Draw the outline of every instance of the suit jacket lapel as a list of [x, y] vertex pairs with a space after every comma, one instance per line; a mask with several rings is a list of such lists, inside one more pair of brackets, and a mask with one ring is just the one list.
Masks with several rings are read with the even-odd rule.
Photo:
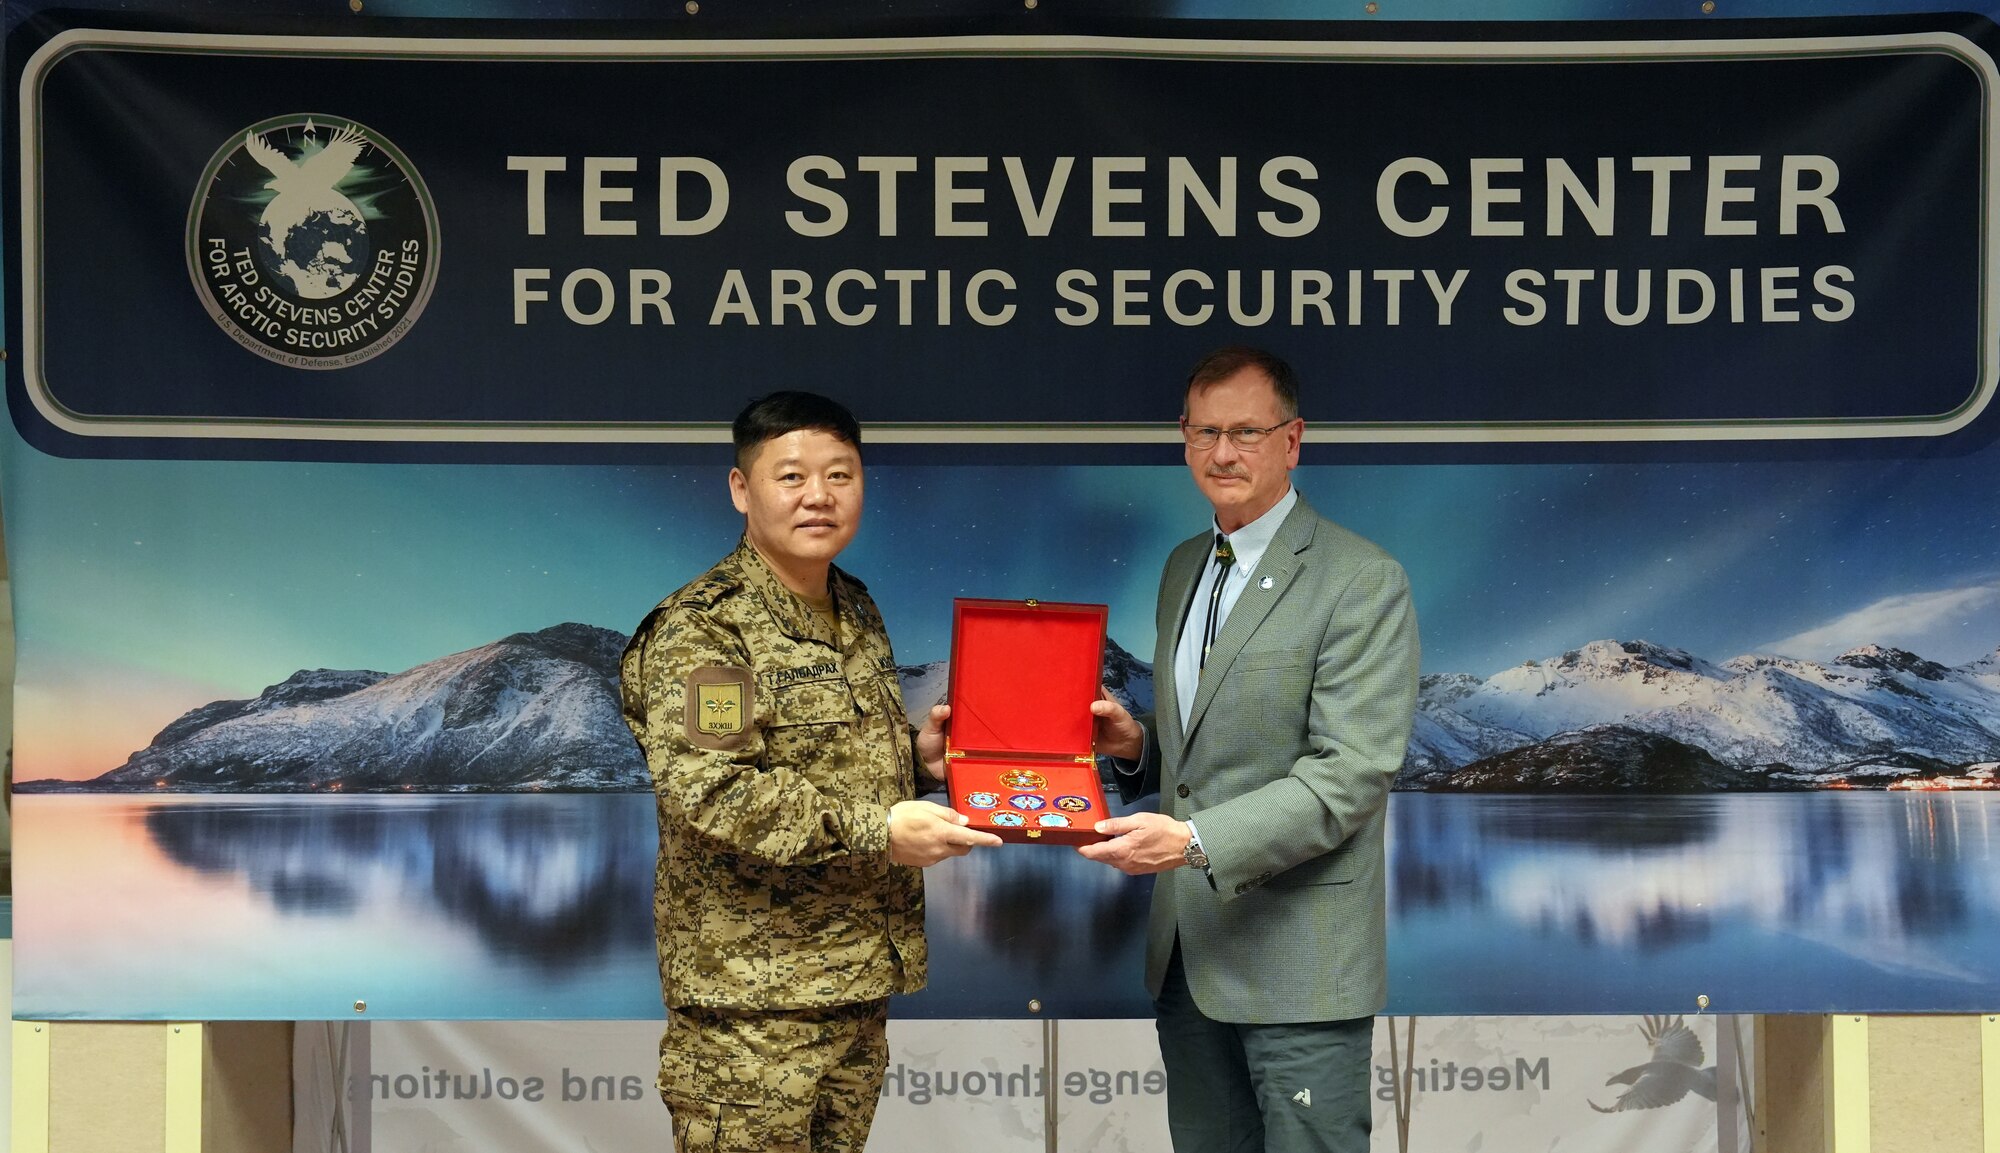
[[[1250, 638], [1269, 616], [1305, 565], [1302, 555], [1311, 542], [1318, 517], [1301, 495], [1250, 576], [1250, 582], [1235, 603], [1204, 665], [1188, 722], [1184, 740], [1190, 743], [1221, 681]], [[1273, 587], [1264, 590], [1261, 583], [1269, 577]]]
[[[1202, 570], [1201, 565], [1207, 554], [1189, 541], [1170, 554], [1163, 589], [1164, 600], [1156, 623], [1159, 639], [1156, 648], [1154, 697], [1155, 701], [1156, 730], [1164, 741], [1163, 748], [1179, 748], [1182, 740], [1177, 687], [1174, 671], [1174, 658], [1194, 589]], [[1205, 534], [1195, 540], [1206, 542]]]

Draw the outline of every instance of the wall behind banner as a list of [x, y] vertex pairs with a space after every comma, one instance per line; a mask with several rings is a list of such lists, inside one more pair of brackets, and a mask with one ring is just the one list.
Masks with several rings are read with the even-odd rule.
[[[301, 24], [276, 37], [251, 20], [138, 27], [10, 8], [6, 59], [22, 115], [7, 122], [9, 425], [0, 445], [19, 642], [19, 1011], [28, 1017], [329, 1018], [650, 1017], [660, 1012], [649, 919], [653, 821], [645, 771], [615, 710], [616, 654], [644, 612], [735, 542], [721, 425], [750, 395], [797, 384], [848, 398], [868, 423], [868, 520], [842, 563], [867, 581], [888, 620], [913, 708], [942, 694], [953, 596], [1087, 600], [1111, 605], [1108, 684], [1150, 706], [1153, 597], [1166, 551], [1207, 523], [1170, 425], [1188, 362], [1226, 340], [1264, 342], [1300, 364], [1311, 436], [1297, 484], [1322, 512], [1386, 546], [1409, 570], [1424, 636], [1422, 709], [1391, 811], [1392, 1009], [1437, 1014], [1665, 1011], [1973, 1010], [1997, 1003], [2000, 542], [1991, 177], [1992, 24], [1966, 15], [1686, 25], [1119, 25], [1119, 36], [739, 42], [635, 24], [622, 42], [537, 39], [534, 25]], [[1018, 847], [941, 866], [931, 874], [932, 989], [898, 1004], [906, 1018], [1146, 1016], [1137, 976], [1146, 887], [1054, 848]], [[1256, 115], [1231, 110], [1366, 106], [1437, 108], [1423, 119]], [[479, 117], [431, 115], [441, 90]]]

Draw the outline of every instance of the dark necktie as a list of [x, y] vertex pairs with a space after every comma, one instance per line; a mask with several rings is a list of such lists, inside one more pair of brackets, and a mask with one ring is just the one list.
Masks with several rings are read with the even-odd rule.
[[1215, 560], [1217, 571], [1208, 604], [1198, 670], [1205, 667], [1205, 661], [1219, 631], [1220, 602], [1225, 582], [1230, 569], [1235, 563], [1233, 551], [1226, 537], [1219, 533], [1215, 537]]

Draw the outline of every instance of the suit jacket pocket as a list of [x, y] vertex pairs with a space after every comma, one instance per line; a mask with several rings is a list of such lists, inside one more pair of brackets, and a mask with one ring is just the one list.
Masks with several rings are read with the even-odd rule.
[[1246, 650], [1240, 653], [1232, 665], [1232, 671], [1243, 671], [1280, 670], [1296, 668], [1303, 664], [1310, 667], [1304, 654], [1290, 649], [1267, 649], [1263, 650]]

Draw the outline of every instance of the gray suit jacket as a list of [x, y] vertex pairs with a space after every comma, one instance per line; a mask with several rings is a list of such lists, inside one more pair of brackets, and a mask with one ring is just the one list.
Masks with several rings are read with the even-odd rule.
[[1155, 714], [1140, 718], [1148, 734], [1137, 771], [1117, 776], [1127, 801], [1157, 786], [1163, 813], [1195, 823], [1213, 874], [1182, 867], [1157, 876], [1149, 925], [1146, 980], [1157, 998], [1176, 934], [1194, 1001], [1212, 1019], [1241, 1023], [1289, 1023], [1351, 1019], [1375, 1013], [1386, 1000], [1384, 823], [1388, 792], [1404, 758], [1415, 706], [1419, 652], [1415, 617], [1403, 568], [1375, 544], [1321, 517], [1301, 498], [1280, 527], [1210, 651], [1185, 732], [1179, 717], [1172, 659], [1196, 582], [1212, 554], [1208, 533], [1177, 545], [1163, 571], [1156, 622]]

